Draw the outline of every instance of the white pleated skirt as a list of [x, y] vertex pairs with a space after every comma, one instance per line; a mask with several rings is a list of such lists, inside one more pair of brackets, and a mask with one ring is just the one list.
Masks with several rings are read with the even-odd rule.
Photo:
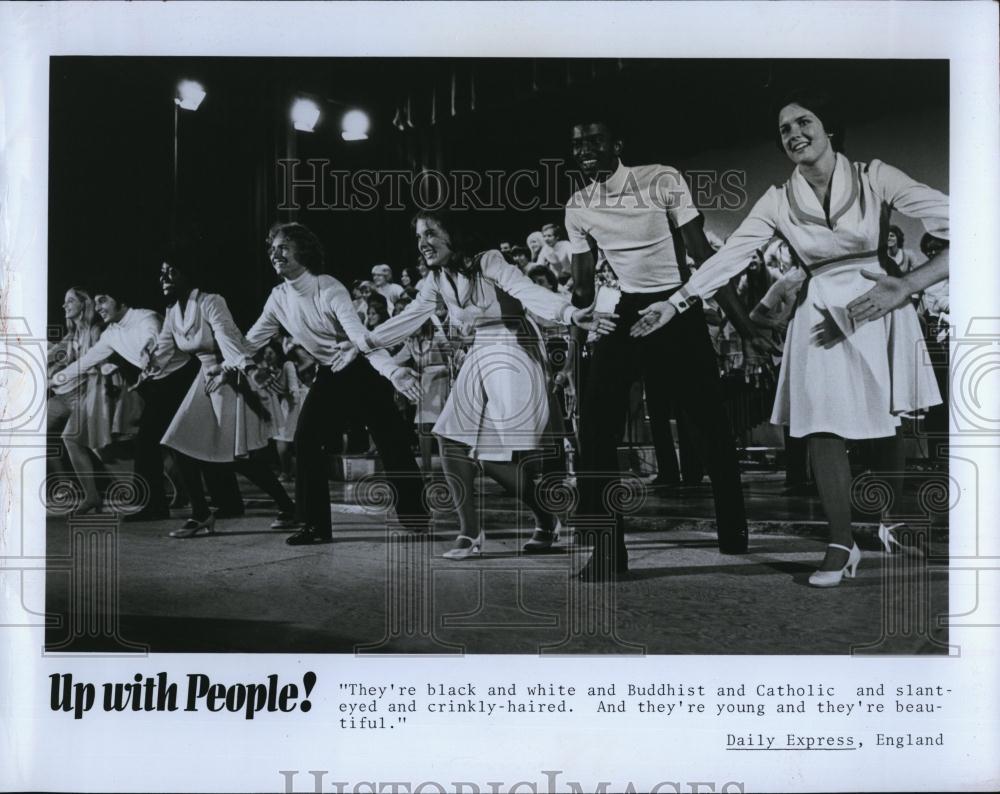
[[536, 340], [528, 339], [497, 323], [478, 329], [473, 343], [433, 429], [434, 434], [469, 446], [473, 458], [490, 461], [510, 461], [515, 452], [541, 449], [551, 444], [558, 434], [552, 426], [552, 411], [544, 358]]
[[205, 393], [206, 374], [203, 367], [196, 377], [161, 441], [162, 444], [198, 460], [209, 462], [228, 462], [247, 456], [251, 451], [266, 447], [272, 432], [272, 423], [247, 406], [245, 397], [229, 385], [224, 385], [209, 395]]
[[[874, 285], [860, 274], [860, 270], [883, 272], [876, 258], [829, 266], [806, 282], [798, 307], [788, 329], [771, 423], [789, 426], [790, 436], [801, 437], [815, 433], [831, 433], [851, 440], [894, 436], [902, 415], [941, 403], [941, 399], [915, 309], [909, 303], [880, 319], [855, 326], [848, 316], [846, 305]], [[819, 325], [839, 331], [843, 338], [824, 346], [815, 335]]]

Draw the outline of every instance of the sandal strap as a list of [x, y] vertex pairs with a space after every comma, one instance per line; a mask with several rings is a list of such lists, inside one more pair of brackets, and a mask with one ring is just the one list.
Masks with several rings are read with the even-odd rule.
[[850, 553], [853, 549], [839, 544], [830, 543], [827, 548], [834, 548], [841, 549]]

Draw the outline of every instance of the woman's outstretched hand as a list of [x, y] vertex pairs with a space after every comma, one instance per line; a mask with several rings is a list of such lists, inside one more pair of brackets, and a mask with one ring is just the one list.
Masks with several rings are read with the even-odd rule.
[[592, 306], [588, 308], [575, 310], [572, 315], [572, 323], [581, 328], [595, 333], [601, 337], [615, 331], [618, 315], [598, 312]]
[[415, 404], [419, 399], [421, 394], [418, 375], [414, 370], [407, 367], [398, 367], [393, 373], [390, 379], [393, 385], [399, 393]]
[[675, 305], [666, 300], [650, 304], [649, 306], [639, 311], [640, 319], [634, 323], [630, 330], [630, 336], [635, 337], [646, 336], [667, 324], [678, 312]]
[[867, 292], [850, 302], [847, 307], [850, 313], [851, 319], [857, 323], [879, 319], [892, 311], [905, 305], [910, 298], [911, 291], [903, 279], [884, 274], [862, 270], [861, 275], [867, 279], [874, 281], [875, 285]]

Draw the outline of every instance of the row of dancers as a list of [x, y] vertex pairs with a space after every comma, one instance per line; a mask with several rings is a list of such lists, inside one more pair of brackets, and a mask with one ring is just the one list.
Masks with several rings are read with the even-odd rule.
[[[268, 237], [268, 258], [280, 280], [245, 336], [235, 325], [222, 296], [199, 291], [183, 261], [165, 261], [161, 275], [164, 292], [173, 302], [160, 328], [141, 309], [126, 309], [87, 352], [52, 378], [53, 389], [74, 389], [114, 353], [139, 371], [137, 390], [145, 401], [136, 442], [136, 472], [150, 485], [151, 497], [138, 518], [164, 517], [165, 507], [153, 484], [161, 480], [159, 442], [176, 450], [196, 507], [185, 533], [212, 528], [199, 483], [206, 464], [236, 467], [277, 500], [279, 526], [299, 525], [286, 542], [299, 546], [332, 541], [326, 448], [350, 422], [368, 428], [395, 493], [397, 521], [415, 532], [427, 531], [430, 521], [406, 423], [394, 405], [393, 391], [419, 401], [420, 377], [388, 351], [420, 332], [439, 310], [472, 341], [433, 427], [460, 531], [446, 558], [463, 559], [482, 553], [487, 538], [473, 496], [475, 477], [482, 471], [521, 497], [536, 521], [526, 551], [545, 550], [558, 540], [558, 523], [533, 486], [539, 460], [550, 445], [558, 412], [549, 385], [553, 376], [527, 314], [597, 336], [582, 389], [575, 531], [594, 551], [579, 576], [585, 582], [616, 580], [629, 570], [621, 506], [612, 496], [620, 476], [617, 451], [631, 384], [640, 377], [656, 394], [670, 394], [701, 437], [713, 491], [720, 553], [747, 553], [748, 533], [735, 445], [724, 418], [718, 367], [701, 304], [713, 298], [753, 348], [777, 353], [769, 328], [752, 322], [730, 283], [772, 238], [782, 238], [801, 267], [783, 348], [772, 420], [806, 442], [831, 539], [811, 585], [830, 588], [855, 573], [861, 554], [852, 537], [847, 439], [873, 439], [884, 460], [883, 470], [903, 471], [900, 418], [941, 402], [910, 296], [948, 278], [947, 242], [922, 266], [900, 274], [885, 259], [892, 211], [919, 218], [934, 239], [948, 240], [948, 197], [881, 161], [853, 162], [843, 154], [845, 129], [827, 96], [801, 91], [780, 103], [776, 118], [777, 141], [795, 167], [786, 183], [769, 188], [718, 252], [712, 249], [684, 178], [676, 169], [661, 164], [625, 166], [613, 119], [590, 112], [572, 124], [572, 155], [589, 183], [570, 198], [564, 215], [573, 275], [571, 296], [532, 281], [498, 251], [475, 252], [459, 213], [422, 211], [413, 218], [414, 243], [429, 271], [412, 301], [374, 328], [365, 328], [348, 288], [325, 270], [323, 247], [302, 223], [276, 223]], [[295, 505], [253, 453], [267, 443], [253, 384], [261, 380], [254, 354], [283, 332], [317, 362], [315, 378], [300, 408], [295, 437]], [[598, 287], [598, 257], [614, 271], [617, 288]]]

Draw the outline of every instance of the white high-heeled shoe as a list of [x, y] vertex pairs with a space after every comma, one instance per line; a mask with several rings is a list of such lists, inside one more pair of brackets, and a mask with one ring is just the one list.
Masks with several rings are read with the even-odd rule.
[[885, 554], [893, 554], [892, 545], [899, 547], [902, 551], [903, 545], [892, 535], [893, 530], [905, 525], [900, 523], [890, 525], [880, 524], [878, 531], [878, 538], [883, 545]]
[[443, 554], [443, 558], [454, 560], [462, 560], [474, 555], [479, 556], [482, 554], [482, 550], [485, 538], [485, 534], [481, 531], [478, 537], [474, 539], [467, 536], [459, 535], [456, 540], [456, 546]]
[[853, 544], [851, 548], [838, 544], [830, 543], [827, 548], [837, 548], [848, 552], [848, 560], [844, 567], [838, 570], [824, 571], [819, 570], [810, 575], [808, 582], [810, 586], [822, 588], [835, 587], [839, 585], [843, 577], [855, 578], [857, 567], [861, 559], [861, 552], [857, 545]]

